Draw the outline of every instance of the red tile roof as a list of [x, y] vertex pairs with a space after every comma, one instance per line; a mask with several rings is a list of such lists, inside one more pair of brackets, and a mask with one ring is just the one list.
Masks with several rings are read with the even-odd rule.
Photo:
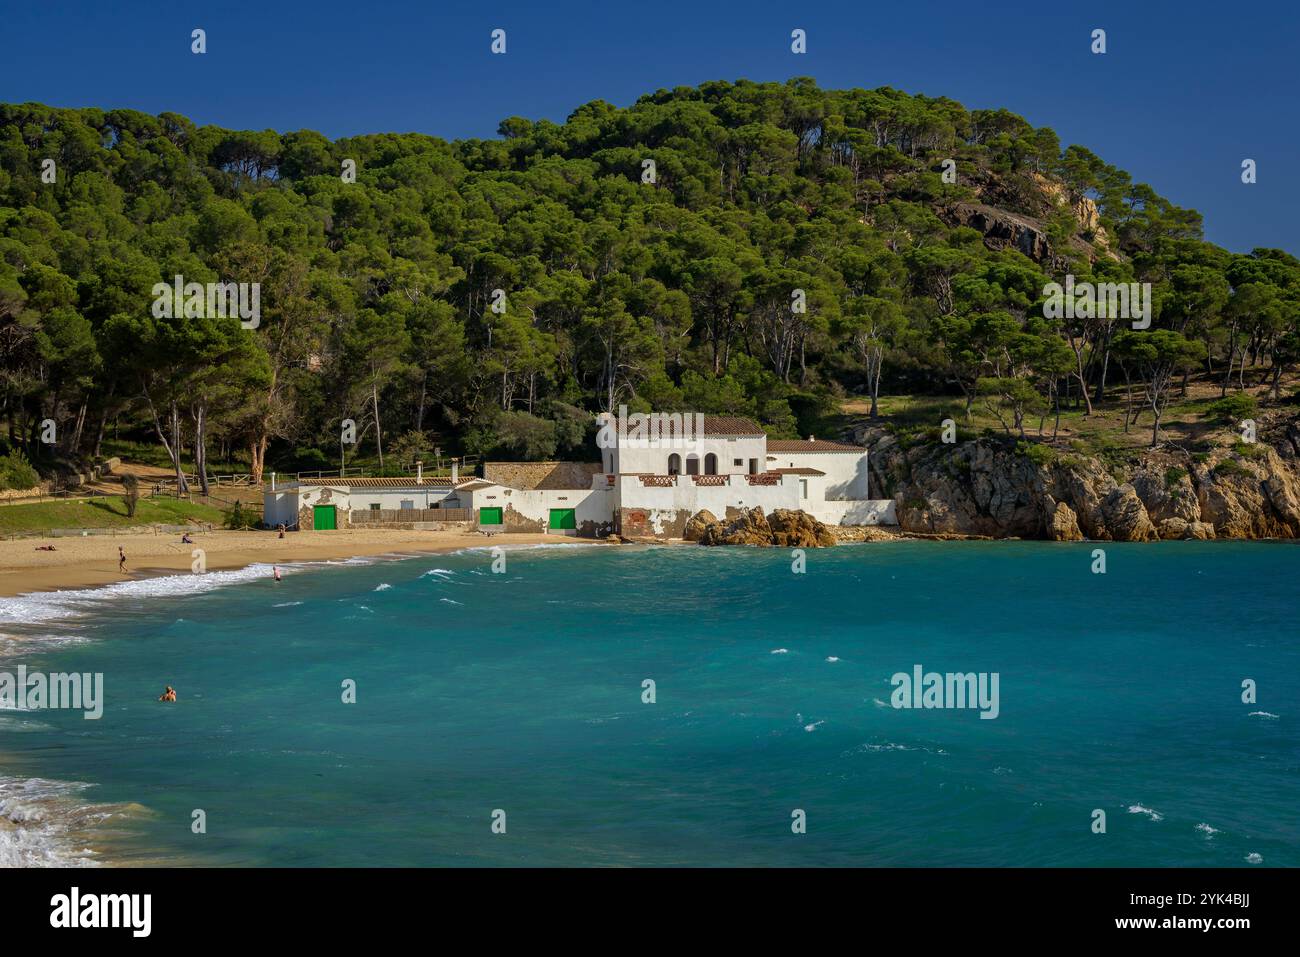
[[826, 472], [809, 467], [794, 467], [788, 468], [767, 469], [768, 473], [801, 475], [810, 476], [825, 476]]
[[767, 445], [768, 452], [793, 453], [818, 453], [849, 452], [861, 454], [866, 452], [865, 448], [857, 446], [823, 440], [810, 439], [804, 440], [768, 440]]

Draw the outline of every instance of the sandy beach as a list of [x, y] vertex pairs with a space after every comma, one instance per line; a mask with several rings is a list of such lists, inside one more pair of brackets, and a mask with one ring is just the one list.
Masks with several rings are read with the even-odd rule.
[[[536, 534], [504, 534], [488, 537], [476, 532], [458, 531], [348, 530], [288, 532], [283, 540], [272, 531], [217, 531], [192, 533], [194, 545], [182, 544], [179, 534], [129, 534], [0, 541], [0, 598], [42, 590], [95, 587], [122, 581], [192, 571], [192, 549], [202, 548], [209, 571], [241, 568], [254, 563], [284, 563], [380, 555], [389, 553], [446, 552], [468, 547], [502, 545], [602, 543], [556, 535]], [[128, 573], [118, 572], [118, 545], [126, 552]], [[37, 550], [44, 545], [55, 545], [55, 552]]]

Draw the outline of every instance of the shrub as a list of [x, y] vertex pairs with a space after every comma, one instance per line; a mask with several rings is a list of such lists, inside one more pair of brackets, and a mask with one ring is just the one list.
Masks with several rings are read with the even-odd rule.
[[1252, 417], [1256, 414], [1258, 407], [1255, 397], [1245, 393], [1236, 393], [1211, 403], [1206, 410], [1221, 422], [1234, 426], [1243, 419]]
[[1166, 470], [1164, 477], [1165, 483], [1167, 488], [1172, 489], [1180, 485], [1182, 481], [1188, 474], [1187, 470], [1179, 466], [1172, 466]]
[[126, 509], [127, 517], [135, 517], [139, 496], [139, 481], [136, 475], [128, 473], [122, 476], [122, 484], [124, 491], [123, 502]]
[[240, 530], [250, 528], [250, 513], [246, 512], [239, 501], [236, 501], [231, 509], [227, 510], [224, 514], [224, 527], [233, 530]]
[[1214, 472], [1216, 476], [1250, 475], [1254, 474], [1239, 463], [1231, 459], [1225, 459], [1214, 466]]
[[1049, 446], [1033, 442], [1019, 441], [1016, 445], [1016, 453], [1029, 459], [1040, 467], [1048, 467], [1056, 461], [1056, 451]]
[[40, 480], [37, 472], [30, 464], [19, 449], [15, 448], [6, 455], [0, 458], [0, 491], [14, 489], [28, 489], [38, 485]]

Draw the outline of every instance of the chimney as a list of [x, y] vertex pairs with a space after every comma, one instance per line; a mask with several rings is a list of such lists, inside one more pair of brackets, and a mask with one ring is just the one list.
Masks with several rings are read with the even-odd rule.
[[810, 435], [809, 440], [811, 442], [815, 442], [815, 435]]
[[423, 484], [423, 476], [422, 472], [423, 462], [417, 460], [416, 465], [416, 484]]
[[458, 459], [454, 457], [451, 461], [451, 487], [454, 489], [458, 483]]

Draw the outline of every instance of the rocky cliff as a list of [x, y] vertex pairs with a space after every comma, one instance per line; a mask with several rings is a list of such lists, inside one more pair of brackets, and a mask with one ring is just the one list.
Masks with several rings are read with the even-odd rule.
[[987, 437], [946, 445], [936, 439], [910, 442], [877, 427], [859, 429], [854, 440], [869, 447], [873, 495], [894, 498], [902, 532], [1061, 540], [1144, 541], [1192, 538], [1300, 538], [1300, 419], [1279, 420], [1260, 429], [1258, 443], [1195, 454], [1170, 446], [1134, 453], [1131, 459], [1118, 465], [1041, 446], [1032, 457], [1007, 438]]

